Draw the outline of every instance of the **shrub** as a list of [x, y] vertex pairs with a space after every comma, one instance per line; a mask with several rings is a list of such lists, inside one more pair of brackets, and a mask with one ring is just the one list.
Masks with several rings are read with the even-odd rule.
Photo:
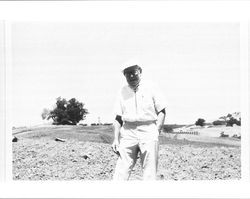
[[78, 124], [81, 126], [87, 126], [87, 124]]
[[225, 121], [217, 120], [213, 122], [213, 125], [225, 125], [227, 123]]
[[220, 134], [220, 137], [229, 137], [229, 135], [224, 133], [223, 130]]
[[196, 126], [204, 126], [205, 122], [205, 120], [201, 118], [199, 118], [195, 123]]
[[164, 125], [163, 128], [163, 132], [169, 133], [173, 132], [173, 127], [168, 125]]
[[227, 121], [227, 124], [225, 125], [229, 126], [233, 126], [235, 124], [239, 126], [241, 126], [241, 119], [238, 120], [232, 117]]
[[108, 126], [114, 124], [112, 123], [104, 123], [105, 126]]

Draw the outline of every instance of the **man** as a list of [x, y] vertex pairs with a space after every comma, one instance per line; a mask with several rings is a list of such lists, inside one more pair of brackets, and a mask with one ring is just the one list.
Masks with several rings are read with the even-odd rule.
[[165, 119], [165, 102], [159, 91], [157, 89], [152, 83], [148, 82], [141, 78], [142, 72], [142, 67], [136, 62], [124, 66], [123, 73], [127, 81], [128, 85], [124, 86], [119, 93], [115, 109], [115, 114], [116, 116], [114, 124], [114, 141], [112, 145], [113, 151], [119, 155], [113, 178], [115, 180], [129, 180], [130, 174], [136, 162], [139, 153], [140, 155], [141, 163], [143, 171], [143, 180], [155, 180], [156, 178], [158, 159], [158, 137]]

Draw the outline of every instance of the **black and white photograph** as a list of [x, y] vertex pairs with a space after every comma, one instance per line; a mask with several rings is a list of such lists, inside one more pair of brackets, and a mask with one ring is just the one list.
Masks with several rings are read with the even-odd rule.
[[160, 180], [224, 180], [241, 178], [241, 124], [240, 101], [240, 23], [83, 23], [11, 22], [12, 70], [13, 171], [13, 180], [110, 180], [114, 179], [133, 180], [153, 179]]
[[7, 116], [5, 120], [9, 133], [2, 137], [9, 140], [9, 145], [1, 141], [10, 156], [1, 159], [12, 163], [6, 163], [9, 176], [4, 176], [12, 183], [47, 183], [76, 183], [80, 184], [103, 183], [115, 183], [119, 184], [146, 183], [190, 184], [195, 183], [217, 185], [232, 183], [242, 183], [249, 179], [249, 172], [245, 162], [249, 143], [243, 138], [249, 138], [246, 117], [249, 111], [245, 100], [249, 98], [247, 87], [248, 81], [245, 71], [249, 72], [244, 65], [245, 52], [243, 43], [248, 35], [244, 31], [248, 24], [238, 20], [147, 20], [120, 20], [115, 21], [89, 20], [26, 20], [11, 19], [0, 21], [0, 43], [2, 47], [0, 53], [5, 58], [0, 62], [7, 67], [3, 71], [8, 75], [4, 77], [6, 100], [3, 109]]

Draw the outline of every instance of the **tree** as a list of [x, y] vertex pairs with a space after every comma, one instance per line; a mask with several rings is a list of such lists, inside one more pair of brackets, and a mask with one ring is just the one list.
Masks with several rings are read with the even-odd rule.
[[205, 120], [201, 118], [199, 118], [195, 123], [196, 126], [204, 126], [205, 122]]
[[84, 104], [79, 102], [74, 98], [73, 98], [69, 100], [66, 108], [67, 114], [70, 119], [71, 120], [73, 124], [77, 124], [80, 120], [84, 120], [86, 116], [87, 112], [88, 113], [87, 109], [85, 109], [83, 108]]
[[74, 98], [73, 98], [68, 101], [66, 99], [59, 97], [56, 100], [56, 105], [54, 109], [48, 113], [47, 113], [45, 108], [42, 114], [42, 117], [43, 119], [48, 118], [46, 119], [51, 119], [55, 122], [52, 124], [55, 124], [60, 125], [60, 124], [64, 125], [66, 124], [71, 125], [75, 125], [80, 121], [85, 119], [86, 115], [87, 113], [88, 115], [88, 111], [85, 107], [84, 109], [84, 104], [78, 101]]
[[233, 126], [235, 124], [239, 126], [241, 126], [241, 119], [240, 117], [238, 121], [236, 118], [232, 117], [230, 117], [230, 118], [227, 122], [226, 126]]
[[227, 116], [222, 116], [218, 119], [223, 119], [226, 123], [227, 119]]
[[214, 120], [212, 124], [216, 126], [217, 125], [225, 125], [226, 123], [226, 121], [216, 120], [215, 121]]

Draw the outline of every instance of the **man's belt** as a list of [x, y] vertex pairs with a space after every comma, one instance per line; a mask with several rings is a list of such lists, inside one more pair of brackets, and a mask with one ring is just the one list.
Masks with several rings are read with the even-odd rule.
[[124, 121], [125, 124], [130, 125], [138, 126], [143, 125], [147, 125], [156, 124], [156, 121]]

